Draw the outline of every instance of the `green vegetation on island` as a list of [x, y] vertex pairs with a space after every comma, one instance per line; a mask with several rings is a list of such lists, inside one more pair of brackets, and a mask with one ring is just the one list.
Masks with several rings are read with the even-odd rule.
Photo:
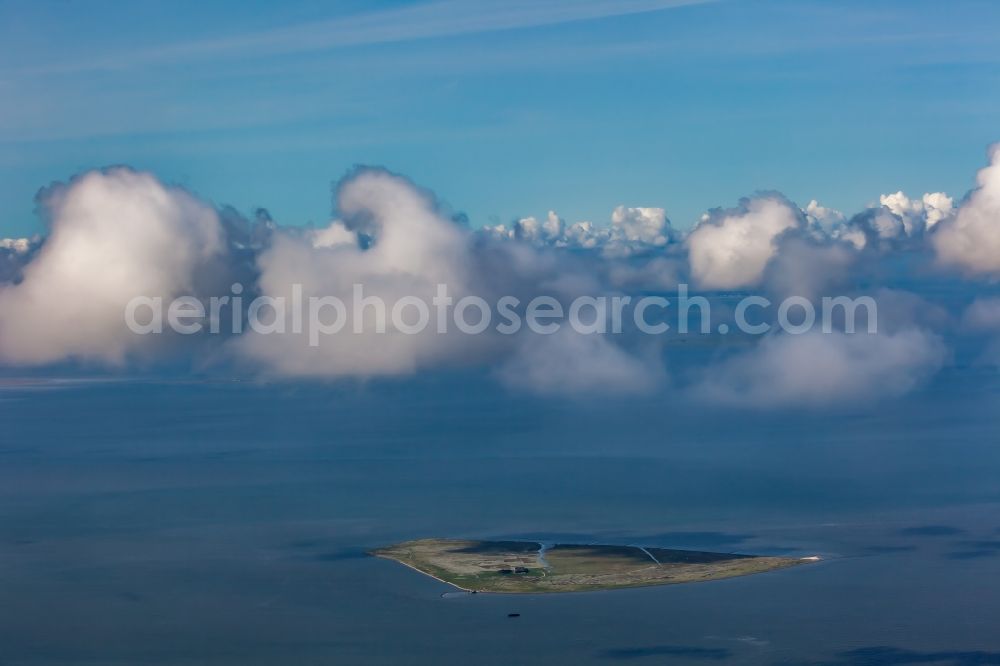
[[628, 546], [558, 544], [547, 547], [537, 542], [440, 539], [421, 539], [374, 550], [372, 555], [397, 561], [441, 581], [467, 591], [510, 593], [532, 593], [586, 591], [706, 581], [765, 572], [814, 561], [819, 558], [792, 558]]

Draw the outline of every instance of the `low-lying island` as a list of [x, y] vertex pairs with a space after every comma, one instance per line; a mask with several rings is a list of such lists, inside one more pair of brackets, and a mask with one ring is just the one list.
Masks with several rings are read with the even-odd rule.
[[396, 561], [467, 592], [536, 593], [586, 591], [706, 581], [760, 573], [816, 561], [818, 557], [804, 558], [778, 557], [629, 546], [568, 544], [547, 545], [528, 541], [485, 541], [446, 539], [420, 539], [373, 550], [372, 555]]

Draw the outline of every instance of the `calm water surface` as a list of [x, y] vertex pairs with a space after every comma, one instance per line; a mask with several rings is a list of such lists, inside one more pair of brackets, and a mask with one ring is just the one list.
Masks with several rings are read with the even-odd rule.
[[[822, 416], [703, 412], [669, 401], [552, 403], [506, 395], [485, 383], [453, 380], [340, 388], [209, 383], [148, 382], [23, 386], [0, 388], [0, 664], [609, 664], [1000, 664], [1000, 412], [991, 379], [956, 375], [908, 401]], [[444, 595], [450, 588], [396, 564], [363, 556], [366, 548], [420, 536], [513, 537], [824, 556], [823, 563], [746, 578], [692, 585], [548, 596]]]

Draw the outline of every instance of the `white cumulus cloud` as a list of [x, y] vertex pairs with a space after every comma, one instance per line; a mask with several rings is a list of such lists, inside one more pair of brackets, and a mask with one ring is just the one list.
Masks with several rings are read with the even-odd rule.
[[135, 296], [170, 298], [192, 291], [196, 272], [207, 265], [223, 248], [222, 228], [215, 210], [181, 189], [165, 186], [150, 174], [119, 168], [89, 173], [48, 191], [43, 202], [52, 221], [49, 236], [32, 261], [24, 267], [22, 282], [0, 288], [0, 359], [19, 364], [49, 363], [72, 358], [122, 363], [130, 352], [151, 340], [131, 333], [124, 320], [125, 305]]
[[800, 220], [797, 210], [784, 200], [773, 197], [757, 197], [742, 201], [739, 208], [715, 213], [699, 224], [688, 237], [690, 267], [692, 276], [699, 287], [710, 289], [731, 289], [757, 286], [762, 280], [766, 266], [777, 251], [777, 238], [784, 232], [799, 226]]
[[509, 386], [542, 394], [635, 394], [648, 392], [661, 381], [662, 371], [658, 362], [650, 363], [628, 353], [601, 335], [577, 333], [567, 327], [551, 335], [533, 336], [524, 340], [499, 368], [498, 375]]
[[709, 368], [697, 391], [702, 397], [714, 402], [748, 407], [771, 408], [789, 406], [821, 407], [835, 403], [867, 401], [901, 396], [919, 386], [940, 368], [946, 357], [945, 347], [938, 337], [919, 328], [909, 327], [893, 333], [857, 334], [811, 332], [800, 335], [779, 334], [766, 337], [755, 347]]
[[1000, 144], [994, 144], [989, 150], [990, 164], [977, 173], [978, 189], [974, 190], [962, 204], [952, 218], [939, 222], [935, 227], [932, 237], [932, 243], [941, 264], [957, 268], [967, 273], [992, 277], [1000, 276]]

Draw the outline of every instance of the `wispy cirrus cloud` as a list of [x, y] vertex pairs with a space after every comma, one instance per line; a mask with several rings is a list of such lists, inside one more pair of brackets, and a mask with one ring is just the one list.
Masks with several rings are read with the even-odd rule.
[[152, 46], [143, 50], [131, 50], [124, 59], [120, 54], [81, 59], [34, 68], [34, 73], [124, 69], [137, 66], [212, 58], [226, 58], [303, 53], [358, 46], [393, 43], [553, 25], [659, 11], [686, 6], [713, 3], [719, 0], [559, 0], [543, 2], [523, 0], [501, 3], [440, 0], [438, 1], [296, 24], [265, 30]]

